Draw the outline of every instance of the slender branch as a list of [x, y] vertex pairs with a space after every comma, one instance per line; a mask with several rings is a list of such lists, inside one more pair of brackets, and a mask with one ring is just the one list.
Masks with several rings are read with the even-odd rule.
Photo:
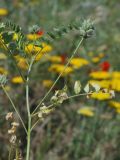
[[[74, 98], [81, 96], [85, 96], [93, 94], [91, 93], [82, 93], [80, 94], [75, 95], [71, 96], [70, 96], [63, 101], [65, 101], [69, 99]], [[40, 119], [40, 117], [33, 125], [31, 128], [31, 132], [35, 126], [39, 123]], [[52, 108], [50, 107], [54, 107], [52, 106], [56, 107], [58, 106], [53, 106], [56, 104], [52, 104], [48, 106], [47, 109]], [[32, 115], [34, 117], [35, 116], [40, 112], [36, 112], [36, 113]]]
[[3, 85], [1, 85], [2, 88], [9, 100], [12, 106], [16, 112], [24, 128], [27, 134], [27, 130], [23, 121], [16, 107], [8, 93]]
[[79, 42], [77, 46], [69, 60], [65, 66], [64, 70], [62, 71], [55, 81], [52, 86], [43, 98], [38, 104], [36, 108], [35, 109], [32, 114], [36, 113], [35, 112], [46, 98], [52, 90], [56, 84], [63, 74], [66, 69], [70, 63], [72, 59], [75, 55], [80, 46], [84, 39], [83, 37]]
[[32, 131], [34, 127], [38, 124], [41, 119], [39, 118], [33, 125], [31, 128], [31, 132]]
[[69, 96], [69, 97], [64, 100], [67, 100], [73, 98], [75, 98], [81, 96], [85, 96], [93, 94], [91, 92], [89, 93], [84, 93], [71, 96]]
[[[63, 101], [69, 100], [69, 99], [78, 97], [83, 96], [91, 95], [93, 93], [83, 93], [79, 94], [70, 96]], [[54, 106], [54, 107], [57, 107], [53, 105], [55, 105], [55, 103], [52, 104], [47, 107], [47, 109], [51, 109], [50, 108]], [[36, 116], [39, 112], [37, 112], [33, 114], [32, 117]]]

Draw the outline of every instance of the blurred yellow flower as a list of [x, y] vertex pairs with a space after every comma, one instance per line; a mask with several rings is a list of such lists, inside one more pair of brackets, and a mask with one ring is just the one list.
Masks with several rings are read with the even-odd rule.
[[4, 53], [0, 53], [0, 60], [4, 60], [8, 58], [7, 57]]
[[1, 67], [0, 68], [0, 74], [4, 74], [7, 75], [8, 73], [8, 72], [5, 68]]
[[111, 75], [113, 79], [120, 79], [120, 72], [119, 71], [115, 71], [111, 73], [113, 74]]
[[48, 88], [52, 86], [53, 82], [52, 80], [43, 80], [43, 82], [42, 82], [44, 87], [47, 87]]
[[120, 79], [112, 79], [111, 82], [111, 88], [116, 91], [120, 91]]
[[13, 40], [17, 40], [18, 38], [18, 34], [16, 33], [14, 33], [13, 38]]
[[28, 40], [35, 40], [41, 37], [40, 35], [36, 34], [27, 34], [27, 36], [26, 36]]
[[99, 53], [99, 57], [101, 58], [105, 57], [105, 54], [103, 53]]
[[110, 100], [109, 105], [115, 109], [116, 113], [120, 114], [120, 102], [116, 101], [111, 101]]
[[99, 100], [107, 100], [111, 99], [111, 94], [109, 93], [103, 93], [101, 90], [100, 92], [96, 92], [91, 94], [91, 98]]
[[94, 78], [95, 79], [109, 79], [111, 77], [111, 73], [103, 71], [98, 71], [90, 73], [90, 77]]
[[36, 46], [32, 44], [28, 44], [25, 48], [26, 53], [36, 54], [36, 53], [40, 52], [38, 58], [37, 58], [38, 60], [40, 56], [41, 59], [40, 55], [44, 53], [46, 53], [52, 51], [52, 47], [51, 46], [44, 43], [42, 43], [42, 47], [44, 48], [42, 48], [38, 46]]
[[119, 109], [120, 111], [120, 102], [116, 101], [110, 101], [109, 104], [110, 106], [116, 109]]
[[18, 55], [16, 56], [15, 57], [15, 58], [17, 62], [18, 67], [20, 67], [22, 69], [27, 70], [28, 69], [28, 65], [25, 58]]
[[60, 56], [48, 56], [47, 59], [51, 62], [60, 63], [62, 61]]
[[4, 8], [0, 8], [0, 16], [4, 16], [8, 15], [8, 10]]
[[94, 115], [94, 114], [93, 110], [89, 107], [82, 107], [84, 108], [80, 108], [77, 112], [79, 114], [89, 117], [93, 117]]
[[[48, 69], [50, 72], [55, 72], [60, 74], [61, 72], [63, 72], [64, 70], [63, 77], [64, 75], [67, 75], [73, 72], [73, 68], [72, 67], [68, 67], [65, 69], [65, 66], [61, 64], [53, 64], [49, 67], [49, 69]], [[64, 69], [65, 69], [65, 70]]]
[[100, 57], [93, 57], [92, 60], [93, 63], [98, 63], [100, 61]]
[[120, 114], [120, 109], [116, 109], [116, 113]]
[[82, 58], [73, 58], [70, 62], [70, 65], [71, 63], [72, 67], [77, 68], [79, 68], [85, 65], [88, 65], [89, 63], [86, 59]]
[[23, 83], [24, 82], [21, 76], [16, 76], [11, 79], [12, 83], [19, 84]]
[[98, 84], [101, 88], [105, 88], [109, 89], [111, 86], [111, 81], [109, 80], [99, 80], [101, 81], [97, 80], [90, 80], [89, 83], [92, 84]]

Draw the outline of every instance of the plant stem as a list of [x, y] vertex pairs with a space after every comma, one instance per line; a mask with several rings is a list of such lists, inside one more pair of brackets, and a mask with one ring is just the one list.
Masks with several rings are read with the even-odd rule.
[[29, 96], [29, 77], [32, 67], [34, 61], [34, 57], [32, 57], [31, 62], [29, 66], [27, 77], [26, 84], [26, 102], [28, 117], [28, 123], [27, 138], [27, 149], [26, 156], [26, 160], [29, 160], [30, 154], [30, 149], [31, 135], [31, 115], [30, 111]]
[[[93, 93], [89, 92], [91, 93], [83, 93], [75, 95], [70, 96], [64, 100], [64, 101], [74, 98], [78, 97], [83, 96], [91, 95]], [[46, 108], [48, 109], [54, 107], [52, 106], [57, 107], [53, 105], [56, 105], [54, 103], [50, 105]], [[36, 116], [36, 115], [40, 113], [38, 112], [37, 112], [33, 114], [32, 117]], [[34, 123], [34, 125], [35, 125], [35, 124]], [[33, 126], [32, 127], [33, 129]]]
[[89, 93], [83, 93], [71, 96], [69, 96], [69, 97], [64, 100], [67, 100], [73, 98], [75, 98], [81, 96], [85, 96], [93, 94], [91, 92]]
[[79, 42], [72, 55], [65, 66], [64, 70], [62, 71], [55, 81], [52, 86], [48, 91], [41, 101], [40, 101], [35, 109], [32, 114], [32, 116], [35, 112], [43, 102], [52, 90], [56, 84], [63, 74], [66, 69], [70, 63], [73, 57], [74, 57], [78, 50], [80, 46], [84, 39], [83, 37]]
[[2, 88], [4, 92], [8, 98], [11, 104], [18, 116], [24, 128], [26, 133], [27, 133], [27, 130], [23, 121], [16, 107], [8, 93], [3, 85], [1, 85]]
[[9, 160], [11, 160], [12, 148], [12, 146], [10, 146], [9, 154], [8, 159]]
[[29, 160], [30, 154], [30, 147], [31, 133], [31, 118], [30, 111], [29, 98], [29, 87], [28, 82], [29, 78], [27, 78], [26, 89], [26, 103], [28, 115], [28, 124], [27, 137], [27, 147], [26, 160]]
[[39, 118], [33, 125], [31, 128], [31, 132], [33, 129], [38, 123], [41, 119]]

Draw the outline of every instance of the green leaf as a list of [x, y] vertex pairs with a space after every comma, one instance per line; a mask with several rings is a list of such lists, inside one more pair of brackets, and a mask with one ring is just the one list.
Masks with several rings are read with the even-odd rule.
[[90, 88], [89, 83], [85, 86], [84, 91], [87, 93], [89, 93]]
[[0, 23], [0, 32], [4, 31], [5, 27], [5, 24], [4, 23]]
[[5, 44], [7, 44], [12, 41], [13, 37], [13, 32], [4, 32], [3, 34], [2, 32], [2, 37], [4, 41]]
[[74, 86], [74, 90], [75, 94], [79, 94], [81, 90], [81, 85], [80, 81], [76, 81]]
[[4, 75], [0, 75], [0, 84], [2, 85], [6, 84], [7, 80], [6, 76]]

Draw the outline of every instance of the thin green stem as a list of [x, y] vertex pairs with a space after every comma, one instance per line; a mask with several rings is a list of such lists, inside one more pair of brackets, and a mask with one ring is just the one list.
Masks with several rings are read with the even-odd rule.
[[27, 137], [27, 149], [26, 156], [26, 160], [29, 160], [30, 154], [30, 148], [31, 134], [31, 118], [30, 111], [29, 98], [29, 90], [28, 79], [27, 77], [26, 90], [26, 102], [28, 117], [28, 124]]
[[32, 66], [34, 62], [34, 57], [32, 57], [30, 65], [28, 71], [26, 83], [26, 102], [28, 117], [28, 123], [27, 138], [27, 147], [26, 156], [26, 160], [29, 160], [30, 156], [30, 150], [31, 136], [31, 115], [30, 111], [29, 96], [29, 77], [32, 67]]
[[33, 125], [31, 128], [31, 132], [33, 129], [38, 123], [41, 119], [39, 118]]
[[81, 96], [85, 96], [93, 94], [91, 93], [81, 93], [83, 94], [72, 95], [74, 96], [69, 96], [69, 97], [64, 100], [67, 100], [73, 98], [75, 98]]
[[79, 42], [77, 46], [72, 55], [65, 66], [64, 70], [62, 71], [55, 81], [52, 86], [48, 91], [41, 101], [40, 101], [35, 109], [32, 114], [36, 113], [35, 112], [40, 106], [49, 94], [52, 90], [56, 84], [63, 74], [66, 69], [69, 65], [73, 57], [74, 57], [78, 50], [80, 46], [84, 39], [83, 37]]
[[11, 98], [3, 85], [1, 85], [2, 88], [4, 92], [8, 98], [11, 104], [18, 116], [24, 128], [26, 133], [27, 133], [27, 130], [23, 121], [14, 103], [13, 104], [13, 100]]
[[10, 147], [8, 158], [8, 160], [11, 160], [12, 148], [12, 144]]

